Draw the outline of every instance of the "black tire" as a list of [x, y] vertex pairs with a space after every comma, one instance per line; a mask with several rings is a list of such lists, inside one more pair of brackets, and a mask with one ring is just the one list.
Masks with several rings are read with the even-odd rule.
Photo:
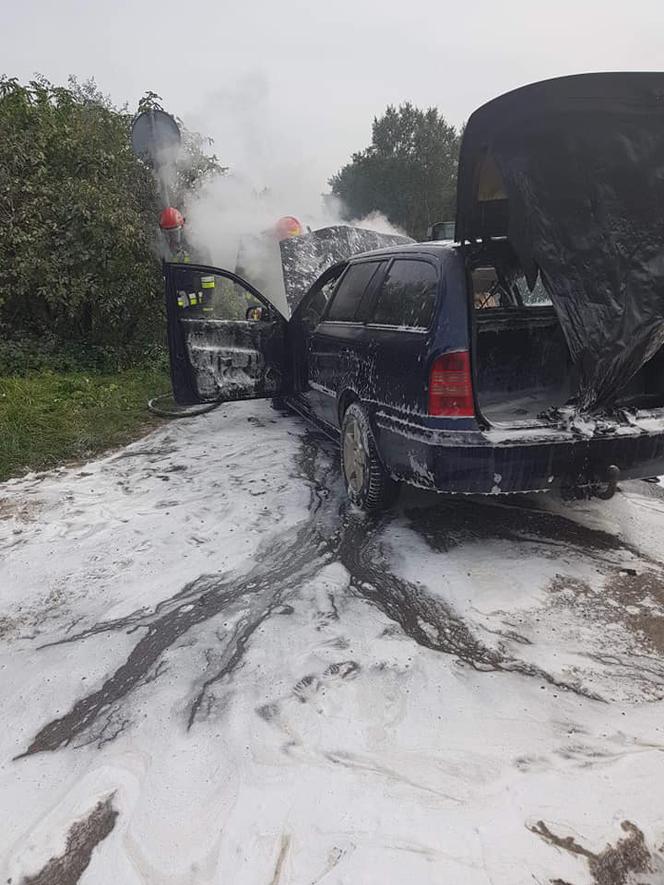
[[381, 463], [366, 411], [358, 402], [353, 402], [345, 412], [342, 420], [341, 441], [341, 468], [348, 496], [351, 502], [364, 511], [375, 513], [386, 509], [396, 500], [398, 485], [389, 475]]

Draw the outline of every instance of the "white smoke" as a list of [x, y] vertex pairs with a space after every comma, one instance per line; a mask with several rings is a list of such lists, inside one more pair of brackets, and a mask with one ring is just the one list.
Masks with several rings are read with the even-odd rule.
[[332, 195], [322, 195], [313, 184], [310, 191], [304, 193], [295, 173], [296, 169], [282, 168], [271, 182], [261, 187], [256, 178], [240, 170], [235, 171], [207, 182], [196, 192], [190, 195], [185, 206], [187, 238], [195, 250], [206, 255], [213, 264], [232, 269], [241, 243], [248, 237], [256, 236], [272, 231], [279, 218], [289, 215], [295, 216], [305, 228], [313, 230], [335, 224], [349, 224], [381, 232], [404, 235], [403, 231], [395, 227], [381, 212], [373, 212], [363, 218], [347, 221], [342, 203]]
[[295, 216], [306, 230], [344, 223], [385, 233], [404, 233], [392, 225], [386, 217], [376, 212], [365, 218], [348, 222], [339, 199], [321, 192], [323, 188], [315, 165], [303, 152], [298, 133], [284, 122], [271, 104], [269, 88], [265, 79], [254, 75], [243, 80], [234, 88], [217, 92], [205, 102], [205, 109], [191, 116], [186, 122], [214, 138], [214, 149], [230, 172], [207, 182], [189, 197], [184, 207], [187, 241], [201, 261], [233, 270], [242, 248], [244, 265], [248, 254], [256, 263], [254, 278], [266, 279], [264, 261], [273, 262], [275, 240], [269, 236], [279, 218], [288, 215]]

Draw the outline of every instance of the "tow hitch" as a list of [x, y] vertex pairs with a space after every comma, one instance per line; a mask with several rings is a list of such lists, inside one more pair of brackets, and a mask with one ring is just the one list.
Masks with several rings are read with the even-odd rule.
[[614, 496], [620, 476], [620, 469], [615, 465], [610, 465], [606, 471], [606, 478], [599, 480], [579, 477], [575, 480], [571, 480], [561, 486], [562, 498], [567, 501], [590, 499], [594, 497], [604, 500], [609, 500]]

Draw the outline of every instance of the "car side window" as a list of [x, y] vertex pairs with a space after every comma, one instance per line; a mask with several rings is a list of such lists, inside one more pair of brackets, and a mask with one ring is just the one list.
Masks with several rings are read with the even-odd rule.
[[366, 262], [350, 265], [336, 288], [331, 306], [325, 318], [326, 320], [344, 322], [350, 322], [354, 321], [363, 296], [379, 266], [379, 262]]
[[475, 310], [481, 310], [513, 306], [509, 293], [500, 283], [496, 269], [490, 266], [474, 268], [471, 273], [473, 289], [473, 299]]
[[230, 279], [221, 274], [202, 272], [195, 268], [182, 267], [174, 271], [174, 285], [178, 310], [181, 319], [203, 319], [227, 321], [245, 320], [255, 318], [248, 311], [262, 308], [261, 302], [240, 283]]
[[438, 278], [436, 268], [428, 262], [415, 259], [398, 259], [393, 262], [381, 287], [371, 322], [377, 324], [420, 329], [428, 329], [432, 322], [436, 299]]

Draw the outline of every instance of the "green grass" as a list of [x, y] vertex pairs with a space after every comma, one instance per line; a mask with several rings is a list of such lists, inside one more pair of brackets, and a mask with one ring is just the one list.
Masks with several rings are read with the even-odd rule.
[[45, 372], [23, 377], [0, 377], [0, 481], [27, 471], [46, 469], [67, 461], [88, 457], [109, 448], [124, 444], [161, 422], [146, 409], [146, 399], [170, 391], [168, 374], [162, 369], [151, 367], [130, 369], [113, 374], [100, 374], [80, 372], [57, 373]]

